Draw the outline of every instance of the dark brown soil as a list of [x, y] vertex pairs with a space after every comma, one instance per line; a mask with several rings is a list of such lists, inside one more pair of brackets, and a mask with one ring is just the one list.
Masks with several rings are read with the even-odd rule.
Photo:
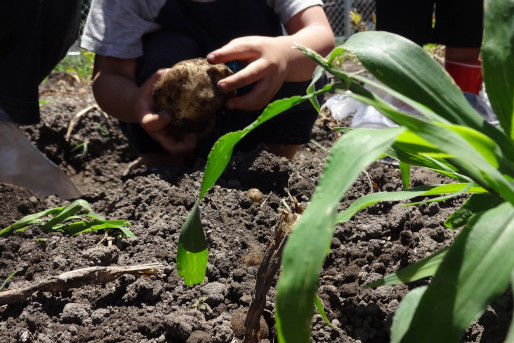
[[[318, 143], [305, 146], [290, 163], [261, 149], [246, 154], [236, 153], [227, 171], [201, 204], [202, 220], [207, 234], [210, 254], [206, 280], [201, 286], [186, 287], [176, 272], [175, 258], [179, 229], [199, 192], [203, 162], [163, 176], [138, 168], [124, 178], [122, 174], [134, 157], [114, 120], [107, 120], [95, 110], [81, 120], [68, 144], [64, 139], [68, 124], [73, 114], [93, 103], [91, 95], [79, 87], [82, 96], [78, 98], [72, 93], [47, 93], [47, 103], [42, 107], [42, 123], [23, 129], [38, 148], [67, 172], [96, 211], [111, 219], [128, 219], [137, 238], [128, 240], [116, 240], [111, 247], [101, 242], [103, 235], [88, 234], [72, 238], [59, 233], [45, 234], [35, 228], [0, 239], [0, 283], [15, 270], [19, 271], [6, 287], [11, 289], [67, 271], [87, 266], [128, 265], [156, 262], [166, 265], [162, 275], [142, 278], [127, 276], [104, 285], [91, 285], [55, 294], [44, 292], [37, 293], [24, 303], [0, 306], [0, 342], [231, 342], [241, 333], [244, 311], [250, 303], [258, 265], [289, 193], [304, 205], [308, 203], [322, 169], [327, 152], [318, 145], [329, 147], [337, 137], [321, 122], [314, 128], [313, 139]], [[444, 219], [464, 200], [458, 199], [409, 207], [393, 203], [377, 204], [359, 214], [347, 224], [337, 226], [320, 282], [319, 293], [334, 328], [327, 326], [318, 313], [313, 317], [313, 342], [387, 342], [392, 318], [403, 296], [412, 288], [425, 283], [364, 289], [362, 285], [420, 259], [450, 243], [455, 234], [443, 226]], [[7, 185], [0, 185], [0, 227], [5, 226], [27, 214], [65, 203], [56, 197], [36, 198], [27, 191]], [[513, 299], [506, 292], [467, 332], [464, 342], [502, 342], [509, 323]], [[373, 165], [357, 181], [339, 205], [342, 210], [360, 196], [373, 191], [401, 189], [399, 170], [394, 167], [378, 163]], [[264, 316], [267, 328], [263, 330], [264, 343], [276, 341], [273, 317], [273, 303], [275, 292], [273, 287], [268, 296]], [[413, 185], [441, 183], [446, 180], [425, 171], [414, 170]], [[260, 204], [251, 201], [246, 192], [251, 188], [261, 189], [265, 200]], [[74, 147], [86, 141], [89, 145], [87, 151]]]

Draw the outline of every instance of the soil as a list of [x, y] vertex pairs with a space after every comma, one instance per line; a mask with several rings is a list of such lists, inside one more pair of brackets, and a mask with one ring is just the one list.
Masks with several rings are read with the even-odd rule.
[[[7, 284], [6, 289], [13, 289], [68, 271], [88, 266], [129, 265], [158, 262], [166, 266], [161, 275], [146, 277], [125, 276], [104, 285], [90, 285], [57, 293], [38, 292], [21, 304], [0, 306], [0, 342], [230, 342], [241, 338], [245, 310], [251, 301], [257, 268], [285, 203], [290, 203], [289, 193], [306, 207], [315, 187], [329, 148], [339, 135], [326, 126], [331, 121], [322, 117], [314, 128], [313, 141], [302, 148], [291, 162], [277, 157], [261, 148], [245, 154], [236, 153], [226, 172], [201, 205], [202, 219], [208, 240], [210, 255], [205, 283], [187, 288], [176, 272], [175, 259], [179, 229], [195, 201], [199, 191], [204, 161], [200, 160], [188, 167], [164, 174], [153, 173], [140, 166], [123, 177], [128, 164], [136, 158], [114, 119], [106, 119], [97, 109], [83, 117], [73, 132], [70, 142], [65, 141], [67, 127], [73, 115], [94, 102], [87, 85], [72, 79], [59, 83], [63, 75], [50, 78], [51, 85], [42, 86], [42, 120], [40, 124], [22, 128], [34, 144], [69, 175], [98, 213], [112, 219], [128, 219], [136, 238], [127, 240], [116, 239], [110, 247], [102, 234], [88, 234], [72, 237], [57, 233], [46, 234], [33, 227], [23, 233], [0, 238], [0, 282], [14, 271], [19, 271]], [[412, 284], [365, 289], [362, 285], [420, 259], [448, 245], [457, 233], [444, 227], [443, 222], [464, 198], [456, 198], [443, 202], [406, 207], [396, 203], [377, 204], [358, 214], [350, 221], [336, 227], [330, 254], [325, 261], [318, 293], [335, 328], [328, 327], [318, 313], [313, 318], [312, 342], [387, 342], [393, 313], [408, 290], [428, 282], [424, 280]], [[25, 215], [67, 202], [53, 196], [42, 198], [12, 185], [0, 185], [0, 227], [4, 227]], [[502, 342], [510, 321], [512, 305], [511, 293], [506, 291], [466, 333], [464, 342]], [[393, 166], [375, 163], [362, 174], [341, 202], [340, 209], [346, 208], [352, 201], [369, 192], [401, 189], [400, 171]], [[274, 287], [268, 294], [261, 333], [263, 343], [276, 341], [273, 316]], [[413, 170], [412, 185], [433, 184], [447, 181], [440, 176], [420, 170]], [[261, 203], [252, 201], [248, 195], [250, 188], [258, 188], [264, 195]]]

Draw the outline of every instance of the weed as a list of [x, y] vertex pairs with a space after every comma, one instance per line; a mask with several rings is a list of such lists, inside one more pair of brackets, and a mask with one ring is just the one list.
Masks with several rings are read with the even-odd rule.
[[5, 287], [8, 281], [15, 276], [16, 273], [18, 273], [18, 271], [14, 271], [16, 272], [11, 273], [3, 282], [0, 286], [0, 291], [2, 291]]
[[23, 232], [31, 226], [36, 226], [46, 233], [56, 231], [75, 236], [88, 232], [110, 232], [119, 233], [124, 238], [134, 238], [135, 236], [128, 228], [129, 224], [127, 220], [108, 220], [96, 214], [85, 200], [79, 199], [66, 206], [49, 209], [38, 213], [27, 216], [0, 231], [0, 236], [8, 234], [12, 232]]
[[68, 55], [56, 66], [54, 70], [59, 71], [65, 72], [71, 75], [76, 75], [82, 80], [87, 80], [91, 77], [95, 54], [91, 52], [86, 51], [82, 51], [77, 55]]

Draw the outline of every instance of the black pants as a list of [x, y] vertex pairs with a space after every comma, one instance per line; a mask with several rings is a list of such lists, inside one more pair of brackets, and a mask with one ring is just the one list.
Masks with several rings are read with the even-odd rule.
[[71, 45], [77, 38], [80, 21], [80, 8], [81, 0], [25, 0], [21, 1], [3, 0], [0, 4], [0, 65], [2, 69], [0, 80], [0, 108], [4, 109], [14, 121], [20, 124], [31, 124], [39, 122], [38, 85], [51, 71], [64, 56]]
[[[161, 11], [158, 20], [163, 29], [146, 35], [143, 39], [144, 55], [137, 61], [136, 82], [141, 84], [160, 68], [170, 67], [182, 60], [199, 57], [204, 57], [211, 51], [222, 46], [235, 38], [248, 35], [278, 36], [282, 34], [282, 29], [278, 18], [271, 8], [267, 6], [265, 1], [243, 0], [226, 0], [206, 3], [187, 1], [168, 1]], [[317, 114], [311, 103], [307, 101], [263, 124], [251, 133], [238, 145], [238, 149], [248, 149], [260, 143], [285, 144], [303, 144], [310, 140], [311, 131]], [[200, 145], [210, 147], [215, 140], [225, 133], [241, 129], [254, 121], [261, 112], [251, 112], [232, 110], [224, 110], [217, 114], [214, 133]], [[137, 124], [123, 123], [122, 128], [138, 153], [162, 152], [163, 148], [156, 142]], [[296, 95], [304, 95], [309, 82], [284, 83], [273, 100]], [[244, 10], [244, 6], [250, 6]]]
[[[483, 25], [483, 0], [376, 0], [377, 30], [392, 32], [403, 36], [421, 45], [428, 43], [436, 43], [456, 47], [478, 48], [482, 45]], [[434, 5], [435, 7], [435, 26], [433, 23]]]

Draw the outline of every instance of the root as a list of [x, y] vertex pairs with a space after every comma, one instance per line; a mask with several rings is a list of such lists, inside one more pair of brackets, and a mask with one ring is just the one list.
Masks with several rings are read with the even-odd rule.
[[143, 159], [141, 156], [135, 160], [129, 163], [123, 173], [122, 176], [125, 177], [129, 175], [129, 173], [137, 167], [144, 164]]
[[94, 110], [98, 110], [106, 119], [109, 119], [108, 115], [101, 110], [97, 105], [92, 105], [83, 109], [75, 114], [69, 124], [65, 138], [66, 142], [70, 141], [73, 130], [83, 116]]
[[25, 287], [0, 292], [0, 305], [11, 304], [22, 302], [27, 299], [33, 294], [38, 291], [47, 292], [59, 292], [89, 284], [103, 284], [114, 280], [125, 274], [130, 274], [136, 276], [145, 276], [158, 274], [164, 269], [164, 265], [156, 263], [146, 264], [122, 267], [115, 266], [105, 267], [93, 267], [78, 269], [60, 274], [41, 281], [35, 282]]

